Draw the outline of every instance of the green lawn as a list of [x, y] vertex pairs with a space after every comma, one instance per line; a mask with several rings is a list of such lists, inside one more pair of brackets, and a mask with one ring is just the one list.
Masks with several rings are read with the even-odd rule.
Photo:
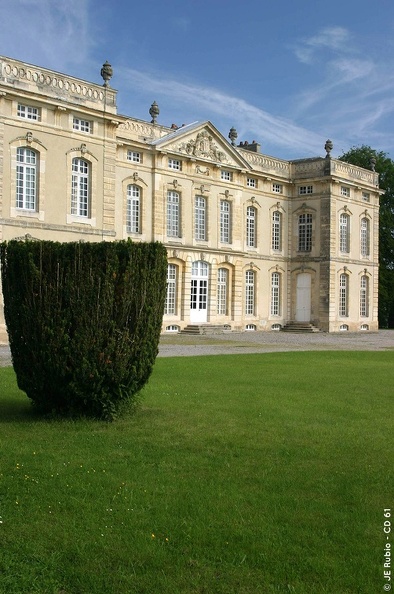
[[138, 411], [111, 424], [94, 421], [49, 421], [36, 418], [26, 397], [17, 389], [12, 368], [0, 369], [0, 517], [0, 594], [267, 594], [274, 593], [321, 594], [368, 594], [384, 591], [383, 564], [387, 536], [383, 531], [383, 510], [393, 506], [394, 464], [393, 402], [394, 352], [303, 352], [158, 359]]

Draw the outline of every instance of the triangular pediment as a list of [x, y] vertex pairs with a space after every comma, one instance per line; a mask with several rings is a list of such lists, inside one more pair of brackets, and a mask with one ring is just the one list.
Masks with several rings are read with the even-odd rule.
[[180, 157], [187, 157], [193, 159], [217, 164], [223, 166], [235, 167], [248, 170], [251, 168], [249, 164], [210, 122], [195, 122], [195, 123], [183, 126], [152, 143], [158, 150], [179, 154]]

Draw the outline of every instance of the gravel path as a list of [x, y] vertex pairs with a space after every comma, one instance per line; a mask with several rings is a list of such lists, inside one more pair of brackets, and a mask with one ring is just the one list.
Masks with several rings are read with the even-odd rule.
[[[183, 335], [163, 335], [160, 341], [158, 357], [197, 356], [227, 354], [242, 354], [272, 352], [321, 350], [361, 350], [365, 351], [388, 350], [394, 350], [394, 330], [380, 330], [379, 332], [369, 333], [347, 333], [333, 334], [323, 333], [297, 334], [281, 332], [255, 332], [229, 333], [214, 335], [199, 335], [195, 336]], [[0, 345], [0, 366], [7, 366], [11, 365], [10, 351], [8, 345]]]

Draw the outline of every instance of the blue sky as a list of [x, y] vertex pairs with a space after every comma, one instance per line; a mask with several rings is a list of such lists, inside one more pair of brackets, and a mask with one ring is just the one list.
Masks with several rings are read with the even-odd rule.
[[333, 156], [339, 155], [353, 146], [367, 144], [394, 157], [394, 0], [388, 0], [211, 0], [111, 0], [2, 0], [0, 7], [0, 54], [102, 84], [100, 68], [107, 59], [115, 71], [110, 85], [118, 90], [118, 112], [149, 121], [149, 108], [154, 99], [160, 106], [159, 124], [168, 125], [210, 120], [226, 138], [233, 125], [238, 131], [238, 141], [255, 140], [262, 144], [262, 153], [288, 159], [325, 155], [324, 143], [329, 137], [334, 143]]

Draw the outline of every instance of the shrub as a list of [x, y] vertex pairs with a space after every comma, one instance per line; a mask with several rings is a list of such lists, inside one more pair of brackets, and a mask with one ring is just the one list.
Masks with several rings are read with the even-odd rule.
[[124, 400], [132, 400], [149, 378], [157, 353], [164, 305], [166, 281], [166, 249], [159, 243], [106, 242], [96, 243], [61, 243], [46, 241], [13, 241], [0, 243], [5, 318], [7, 326], [13, 363], [19, 386], [40, 409], [68, 415], [82, 414], [102, 418], [113, 418]]

